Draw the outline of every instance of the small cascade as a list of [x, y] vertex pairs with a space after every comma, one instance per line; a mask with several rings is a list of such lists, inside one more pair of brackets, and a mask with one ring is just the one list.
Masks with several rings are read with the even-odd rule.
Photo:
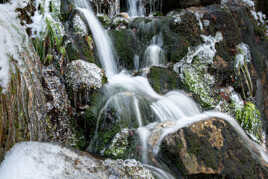
[[153, 16], [155, 12], [160, 11], [158, 12], [162, 12], [162, 8], [163, 4], [162, 0], [148, 0], [148, 2], [146, 2], [143, 0], [129, 0], [127, 1], [128, 13], [130, 17], [146, 16], [144, 15], [148, 14], [150, 14], [148, 15]]
[[144, 57], [145, 63], [145, 67], [155, 66], [164, 65], [165, 63], [165, 54], [162, 48], [163, 44], [162, 34], [157, 34], [159, 35], [156, 35], [152, 38], [151, 43], [147, 48], [145, 51]]
[[112, 42], [107, 33], [103, 28], [100, 23], [97, 19], [93, 12], [93, 11], [87, 1], [83, 0], [79, 0], [75, 2], [77, 6], [79, 11], [81, 11], [88, 23], [92, 32], [95, 44], [96, 44], [98, 51], [98, 56], [101, 63], [104, 69], [105, 69], [106, 75], [108, 78], [112, 76], [118, 72], [116, 64], [115, 55], [113, 52], [113, 48]]
[[127, 1], [128, 9], [128, 13], [130, 17], [144, 16], [145, 14], [145, 10], [142, 0], [129, 0]]
[[162, 0], [150, 0], [149, 4], [150, 6], [150, 10], [149, 15], [153, 15], [153, 13], [157, 11], [162, 12], [162, 8], [163, 4]]

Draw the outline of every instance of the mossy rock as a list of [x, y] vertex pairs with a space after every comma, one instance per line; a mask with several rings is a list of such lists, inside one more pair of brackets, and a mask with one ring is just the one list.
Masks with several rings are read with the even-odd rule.
[[111, 25], [112, 21], [109, 16], [108, 16], [104, 14], [102, 15], [97, 16], [99, 21], [100, 21], [103, 27], [106, 28], [107, 28]]
[[189, 12], [186, 12], [181, 18], [181, 23], [177, 23], [174, 19], [170, 25], [170, 30], [175, 33], [180, 35], [181, 37], [185, 37], [186, 41], [192, 46], [195, 46], [200, 44], [201, 43], [201, 39], [200, 37], [201, 31], [196, 18], [194, 14]]
[[95, 53], [94, 49], [95, 51], [93, 40], [91, 36], [88, 36], [74, 35], [73, 38], [74, 43], [68, 43], [66, 46], [66, 51], [68, 60], [71, 61], [79, 59], [82, 59], [91, 63], [94, 63], [100, 66], [100, 63], [96, 60]]
[[[134, 132], [139, 126], [139, 122], [137, 119], [136, 113], [133, 107], [131, 106], [135, 105], [133, 101], [136, 97], [139, 102], [141, 113], [141, 118], [146, 120], [145, 116], [152, 116], [152, 119], [147, 119], [151, 121], [142, 121], [143, 125], [146, 125], [153, 121], [154, 117], [149, 105], [144, 101], [140, 101], [144, 98], [140, 98], [132, 93], [119, 88], [114, 94], [108, 95], [104, 85], [104, 87], [92, 96], [89, 106], [85, 112], [83, 116], [84, 120], [88, 127], [85, 131], [90, 131], [90, 134], [88, 134], [88, 139], [90, 140], [89, 151], [98, 155], [113, 158], [125, 158], [132, 157], [136, 156], [135, 150], [136, 140], [136, 136], [134, 136]], [[118, 136], [124, 129], [128, 129], [129, 131], [125, 138], [118, 140]], [[120, 142], [123, 140], [125, 142]]]
[[130, 30], [126, 29], [123, 29], [118, 31], [114, 30], [110, 30], [109, 33], [110, 37], [111, 36], [113, 41], [114, 47], [117, 53], [118, 59], [119, 64], [124, 68], [131, 70], [135, 69], [134, 68], [134, 56], [139, 53], [137, 48], [139, 45], [135, 38], [135, 37], [134, 33]]
[[173, 70], [166, 68], [162, 67], [158, 67], [152, 66], [154, 67], [151, 67], [149, 72], [148, 74], [148, 78], [150, 83], [155, 91], [161, 94], [164, 94], [172, 90], [177, 90], [181, 88], [181, 80], [180, 82], [179, 77]]

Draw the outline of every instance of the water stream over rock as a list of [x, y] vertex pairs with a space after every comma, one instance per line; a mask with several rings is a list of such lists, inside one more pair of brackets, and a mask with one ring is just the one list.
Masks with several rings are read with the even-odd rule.
[[[213, 13], [213, 8], [222, 10], [229, 1], [222, 1], [222, 5], [208, 7], [212, 9], [191, 8], [172, 12], [168, 17], [155, 17], [158, 11], [162, 13], [163, 0], [127, 0], [128, 13], [119, 14], [119, 0], [103, 1], [75, 0], [66, 8], [72, 12], [59, 23], [63, 29], [76, 30], [68, 21], [76, 20], [85, 27], [80, 39], [86, 39], [86, 47], [93, 51], [89, 56], [93, 58], [93, 63], [86, 62], [87, 57], [81, 55], [81, 59], [67, 62], [65, 44], [48, 52], [44, 64], [49, 63], [49, 57], [57, 56], [58, 61], [42, 68], [42, 85], [47, 88], [43, 96], [43, 91], [38, 92], [31, 84], [41, 86], [36, 70], [21, 68], [36, 55], [31, 46], [22, 46], [23, 42], [27, 44], [31, 42], [26, 36], [26, 31], [16, 22], [5, 25], [6, 20], [0, 17], [0, 28], [5, 34], [0, 36], [0, 64], [0, 94], [0, 109], [9, 115], [8, 105], [21, 96], [14, 86], [14, 74], [24, 74], [23, 91], [29, 91], [26, 97], [35, 99], [28, 104], [21, 104], [22, 108], [34, 117], [25, 116], [29, 123], [28, 129], [35, 128], [29, 134], [30, 140], [47, 141], [46, 129], [50, 119], [45, 115], [48, 111], [61, 113], [61, 122], [57, 121], [56, 116], [52, 117], [59, 129], [55, 129], [55, 133], [61, 133], [71, 138], [75, 138], [70, 127], [71, 118], [85, 119], [89, 136], [82, 149], [101, 158], [97, 159], [86, 153], [79, 153], [54, 144], [31, 142], [17, 144], [7, 155], [0, 167], [0, 178], [20, 178], [25, 179], [42, 178], [46, 179], [57, 178], [149, 178], [170, 179], [202, 174], [225, 176], [232, 176], [232, 167], [222, 166], [233, 162], [237, 165], [241, 164], [243, 168], [242, 176], [247, 174], [247, 166], [250, 162], [249, 176], [268, 176], [268, 155], [266, 150], [259, 142], [263, 137], [254, 138], [260, 131], [259, 120], [254, 123], [253, 129], [241, 129], [251, 125], [238, 119], [243, 117], [259, 118], [260, 114], [252, 102], [244, 102], [241, 96], [230, 86], [215, 83], [215, 70], [226, 68], [226, 53], [236, 54], [234, 64], [236, 72], [228, 72], [232, 79], [231, 83], [239, 83], [233, 74], [237, 72], [239, 76], [247, 80], [238, 93], [244, 93], [244, 98], [253, 98], [255, 85], [250, 74], [258, 73], [246, 65], [255, 60], [250, 52], [252, 45], [246, 38], [246, 44], [241, 40], [226, 42], [225, 24], [221, 28], [208, 27], [218, 18]], [[31, 37], [51, 41], [50, 37], [46, 37], [49, 21], [57, 23], [50, 14], [53, 9], [52, 0], [46, 1], [37, 0], [36, 4], [40, 10], [32, 15], [33, 23], [24, 26], [32, 29]], [[133, 41], [131, 55], [126, 55], [129, 61], [125, 62], [129, 68], [125, 69], [120, 57], [124, 52], [118, 50], [118, 45], [127, 46], [126, 41]], [[96, 16], [93, 10], [100, 12], [101, 3], [115, 3], [114, 9], [108, 10], [111, 16], [117, 14], [112, 20], [104, 15]], [[176, 88], [172, 88], [160, 80], [160, 76], [175, 78]], [[153, 85], [151, 77], [156, 70], [159, 79], [157, 88]], [[61, 40], [72, 45], [70, 41], [73, 31]], [[36, 108], [41, 105], [50, 108], [41, 114]], [[225, 104], [232, 110], [229, 114], [221, 113]], [[241, 1], [250, 8], [254, 8], [253, 1]], [[6, 107], [2, 108], [2, 101], [6, 99], [5, 91], [9, 97]], [[22, 49], [28, 53], [25, 58], [21, 58]], [[1, 134], [3, 117], [0, 115], [0, 138]], [[233, 136], [236, 144], [233, 149], [230, 140]], [[266, 37], [256, 37], [256, 43]], [[255, 27], [258, 35], [262, 32], [260, 28]], [[186, 7], [199, 4], [184, 3]], [[66, 140], [58, 134], [63, 145]], [[62, 29], [58, 29], [54, 36], [59, 35]], [[241, 148], [243, 159], [239, 158], [240, 149], [236, 148]], [[4, 5], [0, 5], [0, 9], [6, 12]], [[237, 49], [224, 49], [229, 45]], [[45, 106], [45, 96], [50, 99]], [[221, 49], [221, 58], [218, 54], [217, 49]], [[16, 14], [12, 14], [11, 19], [16, 19]], [[115, 43], [116, 39], [121, 40], [119, 45]], [[35, 125], [40, 128], [40, 132], [36, 130]], [[34, 135], [39, 132], [45, 136]], [[194, 141], [185, 139], [190, 136]], [[163, 85], [166, 90], [159, 90]], [[213, 157], [205, 152], [212, 152]], [[17, 125], [11, 121], [10, 126]], [[19, 105], [13, 106], [20, 110]], [[188, 33], [194, 36], [188, 38]], [[28, 84], [30, 78], [34, 81]], [[31, 172], [37, 168], [38, 172]], [[81, 143], [86, 141], [81, 138]], [[180, 1], [180, 7], [184, 7]], [[230, 114], [238, 118], [234, 119]], [[11, 56], [13, 60], [10, 64]]]
[[[266, 161], [267, 162], [267, 156], [263, 149], [256, 144], [252, 144], [239, 125], [231, 118], [220, 113], [206, 113], [202, 114], [198, 106], [192, 99], [182, 92], [176, 91], [172, 91], [164, 95], [157, 94], [150, 85], [146, 77], [138, 76], [133, 77], [125, 71], [118, 73], [116, 66], [116, 62], [113, 53], [113, 46], [104, 30], [101, 27], [93, 13], [91, 8], [88, 5], [87, 8], [79, 9], [85, 16], [90, 26], [98, 51], [99, 57], [108, 78], [108, 82], [104, 87], [104, 93], [107, 100], [105, 104], [99, 112], [96, 130], [88, 151], [95, 152], [95, 144], [98, 143], [98, 132], [100, 123], [100, 119], [105, 110], [112, 107], [116, 112], [116, 116], [124, 120], [133, 115], [134, 115], [138, 124], [137, 134], [138, 133], [142, 148], [142, 161], [145, 163], [152, 164], [151, 158], [148, 157], [149, 149], [147, 145], [154, 140], [155, 130], [157, 130], [156, 126], [163, 122], [171, 121], [170, 122], [175, 125], [171, 127], [164, 127], [159, 132], [161, 133], [154, 145], [151, 152], [156, 156], [159, 152], [159, 148], [165, 136], [193, 123], [204, 120], [209, 119], [209, 117], [218, 117], [223, 119], [232, 125], [247, 143], [249, 143], [248, 147], [255, 146]], [[203, 36], [202, 37], [206, 43], [192, 50], [190, 48], [189, 52], [185, 58], [185, 63], [190, 63], [196, 55], [200, 53], [205, 58], [213, 59], [215, 55], [215, 43], [216, 43], [222, 40], [222, 35], [218, 32], [215, 38]], [[146, 66], [159, 65], [164, 63], [164, 54], [161, 48], [162, 42], [161, 34], [152, 38], [152, 41], [145, 52]], [[130, 16], [139, 16], [144, 15], [140, 12], [138, 12], [139, 7], [139, 3], [135, 1], [131, 1], [130, 5]], [[150, 106], [146, 109], [151, 111], [150, 113], [155, 116], [153, 123], [149, 123], [145, 124], [144, 121], [150, 121], [149, 116], [143, 115], [144, 110], [139, 106], [145, 106]], [[172, 178], [167, 172], [164, 178]]]

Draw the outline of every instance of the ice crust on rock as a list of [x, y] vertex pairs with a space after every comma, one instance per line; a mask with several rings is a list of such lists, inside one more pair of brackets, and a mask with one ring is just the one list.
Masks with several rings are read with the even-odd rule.
[[79, 89], [89, 89], [87, 90], [99, 88], [102, 86], [103, 73], [101, 69], [96, 65], [92, 63], [89, 63], [85, 61], [81, 60], [76, 60], [67, 65], [67, 73], [66, 75], [67, 79], [67, 83], [71, 86], [74, 91], [79, 91]]
[[189, 46], [187, 55], [179, 62], [174, 65], [174, 71], [178, 73], [179, 73], [179, 69], [184, 63], [188, 63], [188, 64], [192, 63], [193, 59], [196, 57], [198, 57], [201, 62], [211, 64], [213, 63], [213, 60], [217, 52], [215, 47], [216, 43], [217, 43], [223, 40], [223, 36], [221, 32], [217, 32], [214, 38], [212, 35], [207, 36], [205, 35], [201, 35], [201, 37], [204, 42], [204, 43], [196, 47], [190, 47]]
[[2, 88], [2, 92], [5, 92], [8, 87], [10, 77], [10, 73], [15, 70], [10, 62], [12, 60], [16, 62], [16, 64], [20, 66], [19, 70], [23, 71], [24, 68], [22, 67], [23, 61], [22, 53], [31, 53], [28, 50], [29, 39], [28, 38], [24, 27], [20, 25], [20, 22], [15, 11], [19, 7], [24, 7], [27, 5], [27, 1], [16, 1], [14, 0], [10, 2], [12, 3], [2, 4], [0, 6], [0, 62], [0, 87]]
[[112, 160], [108, 159], [104, 161], [95, 159], [89, 155], [78, 153], [66, 148], [60, 146], [47, 143], [31, 142], [23, 142], [15, 145], [6, 156], [0, 167], [0, 178], [3, 179], [90, 179], [127, 178], [152, 179], [154, 178], [150, 170], [144, 167], [144, 165], [137, 161], [132, 159], [124, 160]]

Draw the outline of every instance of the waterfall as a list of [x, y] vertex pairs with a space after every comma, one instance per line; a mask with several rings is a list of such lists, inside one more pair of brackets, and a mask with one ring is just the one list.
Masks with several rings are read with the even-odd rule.
[[144, 57], [145, 63], [145, 67], [155, 66], [164, 65], [165, 63], [165, 54], [163, 48], [162, 50], [163, 42], [162, 34], [157, 34], [159, 35], [156, 35], [152, 38], [151, 43], [147, 48], [145, 51]]
[[128, 0], [127, 2], [128, 8], [128, 10], [129, 8], [128, 13], [130, 17], [143, 16], [145, 15], [145, 8], [144, 8], [142, 0]]
[[[142, 161], [147, 164], [152, 164], [152, 162], [148, 155], [149, 151], [155, 155], [159, 152], [160, 145], [165, 136], [176, 131], [181, 128], [188, 126], [196, 122], [204, 120], [213, 117], [218, 117], [223, 119], [230, 123], [240, 135], [248, 144], [248, 148], [254, 153], [250, 146], [255, 146], [259, 151], [263, 158], [268, 162], [268, 157], [261, 147], [250, 140], [235, 120], [221, 113], [202, 113], [196, 103], [182, 91], [172, 91], [164, 95], [160, 95], [154, 91], [146, 77], [138, 76], [134, 77], [123, 71], [119, 73], [117, 69], [116, 62], [113, 52], [113, 46], [109, 37], [96, 18], [91, 8], [86, 2], [85, 0], [81, 0], [77, 2], [78, 9], [83, 13], [87, 20], [93, 35], [97, 47], [97, 51], [102, 65], [108, 78], [108, 83], [104, 85], [103, 89], [105, 95], [103, 97], [107, 99], [105, 103], [101, 108], [97, 119], [97, 124], [94, 136], [89, 147], [89, 151], [95, 151], [94, 145], [103, 141], [98, 141], [98, 131], [100, 127], [100, 120], [102, 116], [109, 107], [115, 110], [116, 115], [121, 120], [132, 120], [131, 116], [135, 116], [139, 127], [136, 131], [139, 137], [142, 148]], [[153, 65], [158, 65], [165, 62], [159, 59], [164, 59], [164, 54], [161, 48], [163, 42], [160, 34], [152, 39], [151, 45], [147, 49], [145, 52], [148, 66]], [[141, 1], [133, 0], [128, 1], [130, 9], [129, 12], [131, 16], [136, 16], [141, 15]], [[151, 168], [158, 171], [160, 178], [173, 178], [171, 175], [164, 171], [152, 166]], [[157, 130], [160, 130], [161, 137], [153, 141], [152, 147], [148, 147], [151, 139]], [[167, 122], [173, 125], [170, 127], [161, 126], [163, 127], [160, 129], [156, 127], [163, 122]], [[145, 114], [153, 114], [154, 122], [147, 124], [151, 115], [143, 115]], [[138, 61], [135, 66], [139, 66]], [[134, 58], [137, 62], [138, 58]]]
[[100, 62], [105, 71], [107, 77], [109, 78], [117, 73], [117, 69], [114, 51], [113, 48], [112, 42], [107, 33], [103, 28], [100, 23], [97, 19], [90, 5], [91, 4], [88, 4], [86, 0], [79, 0], [75, 1], [79, 11], [81, 11], [87, 21], [92, 32], [94, 41], [97, 47], [97, 51]]

